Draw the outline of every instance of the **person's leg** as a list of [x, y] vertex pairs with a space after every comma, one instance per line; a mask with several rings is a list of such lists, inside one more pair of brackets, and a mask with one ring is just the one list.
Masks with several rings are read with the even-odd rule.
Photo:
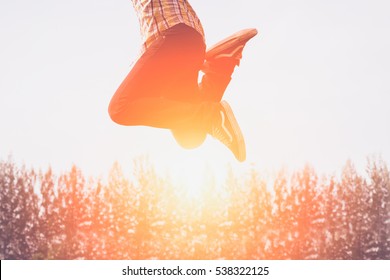
[[238, 64], [238, 60], [228, 59], [220, 59], [214, 61], [208, 62], [208, 67], [205, 71], [202, 77], [201, 82], [199, 86], [201, 91], [205, 97], [205, 100], [215, 102], [220, 102], [231, 80], [231, 77], [234, 71], [235, 66]]
[[109, 114], [113, 121], [122, 125], [143, 125], [161, 128], [174, 129], [183, 129], [198, 130], [203, 128], [211, 117], [213, 104], [209, 102], [202, 102], [197, 84], [198, 72], [203, 63], [205, 47], [201, 36], [193, 29], [184, 25], [179, 25], [172, 28], [158, 40], [146, 52], [136, 63], [126, 78], [115, 93], [109, 105]]
[[[224, 94], [227, 87], [231, 81], [231, 77], [236, 66], [238, 66], [242, 57], [242, 52], [247, 42], [257, 34], [257, 30], [253, 29], [247, 29], [235, 33], [220, 41], [208, 49], [205, 55], [205, 60], [202, 66], [202, 70], [204, 74], [199, 85], [201, 95], [204, 101], [215, 102], [220, 102]], [[206, 134], [196, 131], [184, 128], [185, 129], [172, 130], [173, 135], [177, 143], [181, 146], [188, 149], [200, 146], [206, 138]]]
[[207, 132], [230, 149], [239, 161], [245, 160], [245, 145], [242, 134], [231, 110], [225, 102], [205, 101], [204, 94], [200, 93], [197, 81], [198, 72], [204, 60], [204, 45], [200, 35], [180, 26], [171, 34], [167, 34], [155, 43], [154, 48], [150, 49], [139, 59], [114, 95], [109, 106], [109, 114], [113, 121], [123, 125], [145, 125], [154, 127], [165, 128], [177, 131], [186, 131], [188, 135], [193, 133], [203, 142]]

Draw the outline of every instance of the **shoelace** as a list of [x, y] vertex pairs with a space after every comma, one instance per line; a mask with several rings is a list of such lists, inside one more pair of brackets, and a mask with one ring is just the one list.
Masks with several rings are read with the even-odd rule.
[[213, 137], [219, 140], [227, 146], [230, 146], [233, 140], [233, 138], [229, 131], [228, 130], [225, 125], [225, 116], [223, 112], [222, 111], [220, 112], [221, 116], [221, 127], [217, 126], [214, 126], [212, 129], [212, 133]]
[[214, 57], [213, 59], [226, 58], [231, 58], [239, 60], [243, 57], [242, 56], [241, 52], [243, 51], [244, 47], [244, 45], [241, 45], [239, 46], [227, 53], [222, 53], [215, 56]]
[[230, 137], [227, 137], [226, 133], [223, 133], [220, 128], [216, 127], [217, 128], [213, 128], [212, 133], [213, 137], [217, 139], [227, 146], [230, 146], [231, 142], [229, 138]]

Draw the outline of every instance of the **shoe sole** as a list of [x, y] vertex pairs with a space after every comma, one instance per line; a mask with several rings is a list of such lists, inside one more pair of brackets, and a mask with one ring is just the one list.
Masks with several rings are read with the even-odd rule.
[[241, 45], [245, 45], [247, 41], [248, 41], [252, 38], [258, 34], [258, 33], [257, 29], [253, 28], [248, 28], [250, 29], [244, 29], [233, 34], [215, 44], [209, 48], [208, 48], [206, 52], [205, 59], [207, 60], [211, 59], [217, 55], [221, 54], [224, 51], [232, 47]]
[[221, 101], [221, 104], [225, 111], [227, 117], [230, 123], [237, 138], [238, 148], [238, 155], [236, 156], [237, 160], [241, 162], [245, 161], [246, 157], [246, 148], [244, 138], [241, 130], [230, 106], [226, 101]]

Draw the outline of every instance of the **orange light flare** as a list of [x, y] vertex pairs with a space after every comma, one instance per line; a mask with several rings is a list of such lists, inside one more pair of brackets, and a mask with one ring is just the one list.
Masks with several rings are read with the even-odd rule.
[[174, 147], [169, 150], [169, 156], [163, 154], [160, 158], [153, 156], [153, 161], [157, 173], [161, 176], [168, 178], [172, 183], [182, 203], [182, 207], [187, 208], [188, 211], [194, 211], [193, 207], [207, 207], [209, 203], [217, 207], [224, 207], [229, 203], [230, 195], [229, 191], [226, 186], [226, 182], [228, 177], [230, 163], [233, 158], [228, 150], [214, 140], [209, 139], [200, 147], [193, 150], [184, 150], [179, 147]]

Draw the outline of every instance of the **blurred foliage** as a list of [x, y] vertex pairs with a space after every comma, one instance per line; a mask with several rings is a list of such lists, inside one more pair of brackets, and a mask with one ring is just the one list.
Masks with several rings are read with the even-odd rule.
[[245, 178], [237, 178], [231, 170], [222, 188], [215, 186], [215, 180], [207, 180], [201, 200], [184, 198], [183, 189], [173, 184], [169, 178], [162, 178], [157, 175], [151, 163], [143, 159], [134, 160], [133, 176], [126, 176], [118, 163], [113, 164], [107, 182], [93, 178], [87, 181], [75, 165], [66, 174], [55, 175], [50, 168], [45, 173], [17, 166], [11, 159], [0, 162], [0, 259], [7, 259], [390, 259], [390, 173], [385, 163], [380, 160], [368, 161], [367, 174], [359, 175], [352, 163], [348, 161], [339, 178], [328, 176], [319, 177], [310, 165], [290, 175], [282, 171], [272, 180], [272, 186], [255, 170], [250, 170]]

